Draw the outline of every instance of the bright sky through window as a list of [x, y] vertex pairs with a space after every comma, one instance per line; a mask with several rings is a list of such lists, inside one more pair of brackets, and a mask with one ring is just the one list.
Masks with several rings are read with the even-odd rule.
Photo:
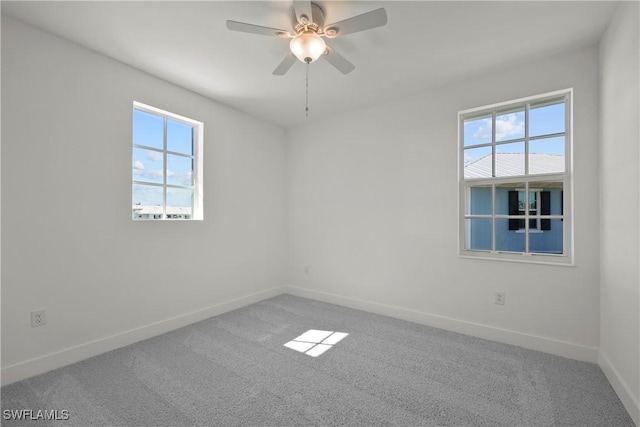
[[[529, 109], [529, 136], [533, 137], [541, 135], [555, 134], [564, 132], [565, 120], [564, 103], [559, 103], [554, 105]], [[524, 137], [525, 118], [523, 110], [495, 116], [496, 141], [504, 141]], [[464, 147], [488, 143], [492, 142], [492, 118], [488, 116], [464, 122]], [[549, 154], [564, 156], [564, 141], [557, 140], [535, 150]], [[465, 164], [491, 153], [491, 146], [473, 150], [465, 149]], [[509, 144], [507, 148], [510, 153], [524, 153], [524, 144]]]

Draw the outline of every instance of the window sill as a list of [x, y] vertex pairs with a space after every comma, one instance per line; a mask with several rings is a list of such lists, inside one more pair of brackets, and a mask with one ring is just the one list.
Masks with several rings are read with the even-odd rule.
[[572, 258], [567, 255], [549, 254], [535, 254], [513, 253], [501, 252], [479, 251], [466, 251], [466, 250], [459, 253], [458, 258], [494, 261], [516, 262], [517, 263], [536, 264], [569, 267], [575, 267], [575, 264]]

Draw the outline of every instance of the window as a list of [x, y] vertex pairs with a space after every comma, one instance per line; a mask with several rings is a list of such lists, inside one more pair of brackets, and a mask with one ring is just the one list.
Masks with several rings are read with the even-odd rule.
[[459, 170], [460, 224], [460, 254], [464, 256], [499, 259], [562, 263], [571, 263], [571, 218], [564, 209], [569, 207], [571, 183], [571, 113], [572, 91], [566, 90], [520, 100], [460, 112]]
[[134, 101], [133, 108], [133, 148], [132, 171], [132, 219], [137, 220], [203, 220], [202, 166], [203, 124], [199, 122], [148, 106]]

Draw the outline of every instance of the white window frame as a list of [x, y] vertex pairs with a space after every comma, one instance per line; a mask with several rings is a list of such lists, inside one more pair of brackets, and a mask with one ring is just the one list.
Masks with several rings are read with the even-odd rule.
[[[458, 112], [458, 207], [459, 217], [458, 238], [458, 257], [465, 258], [571, 266], [574, 266], [573, 191], [573, 170], [572, 166], [573, 132], [573, 88], [561, 90], [465, 110]], [[542, 174], [484, 178], [464, 178], [464, 118], [485, 113], [492, 114], [493, 120], [497, 110], [503, 110], [513, 106], [537, 102], [565, 96], [565, 173]], [[469, 232], [466, 220], [468, 216], [465, 211], [468, 201], [468, 188], [481, 184], [492, 185], [492, 213], [488, 215], [472, 215], [476, 218], [492, 219], [492, 235], [495, 235], [496, 219], [500, 219], [501, 215], [496, 215], [495, 186], [508, 183], [524, 183], [524, 189], [520, 186], [516, 190], [524, 190], [528, 201], [529, 192], [538, 190], [538, 188], [529, 188], [529, 184], [543, 181], [563, 183], [563, 214], [546, 216], [544, 218], [563, 219], [563, 254], [552, 254], [529, 252], [505, 252], [495, 250], [495, 237], [491, 250], [480, 250], [466, 249]], [[529, 139], [528, 132], [528, 105], [525, 111], [525, 137], [513, 141], [532, 140], [539, 137]], [[522, 231], [517, 232], [525, 232], [525, 248], [529, 248], [529, 233], [536, 230]], [[530, 212], [525, 211], [525, 228], [529, 227]], [[525, 173], [528, 172], [528, 150], [525, 149]], [[495, 142], [486, 145], [492, 145], [495, 154]], [[495, 141], [495, 126], [493, 126], [494, 137], [491, 141]]]
[[[141, 145], [136, 145], [132, 138], [132, 161], [133, 159], [133, 149], [138, 148], [162, 152], [164, 156], [164, 178], [162, 183], [151, 183], [134, 180], [132, 174], [132, 183], [131, 188], [133, 193], [133, 185], [145, 185], [163, 187], [163, 200], [162, 213], [158, 219], [155, 214], [153, 218], [135, 218], [132, 211], [132, 221], [185, 221], [204, 220], [203, 205], [203, 152], [204, 126], [203, 122], [198, 121], [173, 113], [137, 101], [133, 101], [133, 110], [138, 110], [163, 117], [165, 120], [165, 124], [162, 150]], [[167, 160], [167, 154], [185, 156], [181, 153], [174, 153], [167, 150], [166, 125], [166, 119], [168, 119], [186, 124], [193, 127], [193, 186], [189, 187], [167, 184], [166, 180]], [[181, 219], [169, 218], [166, 212], [166, 192], [167, 188], [191, 188], [193, 191], [192, 211], [191, 218], [185, 219]], [[134, 198], [130, 197], [130, 201]]]

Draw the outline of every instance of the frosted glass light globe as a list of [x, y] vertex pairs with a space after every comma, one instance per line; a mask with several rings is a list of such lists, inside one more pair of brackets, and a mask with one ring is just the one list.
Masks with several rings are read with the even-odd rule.
[[326, 45], [323, 39], [313, 31], [307, 30], [298, 35], [291, 40], [290, 45], [291, 52], [302, 62], [309, 63], [316, 61], [326, 50]]

